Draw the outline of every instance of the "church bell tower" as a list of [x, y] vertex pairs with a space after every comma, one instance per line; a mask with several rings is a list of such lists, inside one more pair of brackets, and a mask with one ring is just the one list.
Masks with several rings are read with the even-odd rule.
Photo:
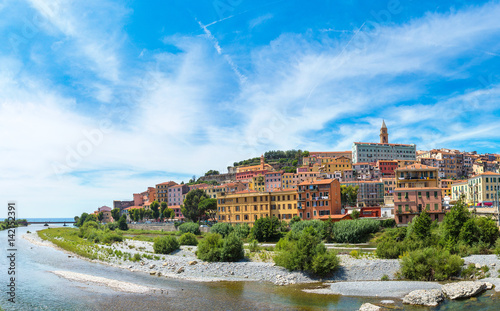
[[382, 125], [382, 126], [380, 130], [380, 143], [383, 144], [387, 144], [389, 143], [388, 138], [388, 131], [384, 119]]

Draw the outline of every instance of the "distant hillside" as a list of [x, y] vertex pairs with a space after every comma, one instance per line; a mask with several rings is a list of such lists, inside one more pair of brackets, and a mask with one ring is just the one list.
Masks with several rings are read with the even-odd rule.
[[[277, 170], [282, 170], [285, 172], [296, 172], [297, 167], [301, 165], [303, 156], [308, 156], [309, 151], [295, 150], [294, 149], [285, 151], [279, 150], [274, 150], [268, 151], [264, 153], [265, 162], [273, 166]], [[242, 166], [259, 165], [260, 163], [260, 157], [257, 157], [232, 163], [234, 167]]]

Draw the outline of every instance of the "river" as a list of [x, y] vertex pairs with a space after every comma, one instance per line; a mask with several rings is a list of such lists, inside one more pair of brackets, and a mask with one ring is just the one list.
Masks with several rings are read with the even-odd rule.
[[[27, 227], [17, 228], [16, 283], [16, 304], [8, 303], [6, 291], [8, 281], [7, 268], [9, 263], [6, 254], [0, 257], [2, 296], [0, 304], [5, 310], [285, 310], [356, 310], [365, 302], [378, 303], [381, 299], [376, 299], [304, 293], [300, 289], [313, 287], [321, 284], [296, 285], [281, 287], [266, 283], [252, 282], [221, 282], [203, 283], [155, 277], [76, 258], [69, 258], [66, 253], [50, 247], [36, 246], [21, 237], [27, 230], [34, 231], [44, 229], [43, 225], [31, 225]], [[93, 275], [152, 287], [165, 289], [168, 293], [147, 295], [117, 292], [106, 287], [70, 281], [50, 272], [51, 271], [69, 271]], [[464, 302], [448, 302], [432, 310], [500, 310], [498, 296], [483, 295], [474, 301], [468, 300]], [[7, 231], [0, 231], [0, 244], [5, 251], [7, 247]], [[427, 308], [415, 308], [401, 305], [398, 299], [394, 299], [399, 307], [409, 310], [430, 310]]]

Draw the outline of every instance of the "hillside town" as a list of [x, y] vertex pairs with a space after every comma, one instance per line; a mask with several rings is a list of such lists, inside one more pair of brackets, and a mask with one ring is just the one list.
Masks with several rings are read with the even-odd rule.
[[299, 151], [300, 157], [294, 161], [295, 167], [283, 169], [282, 161], [272, 161], [262, 155], [257, 163], [244, 164], [250, 161], [243, 161], [229, 167], [226, 174], [211, 170], [197, 180], [192, 179], [188, 184], [165, 181], [149, 187], [143, 192], [133, 193], [133, 200], [113, 200], [113, 207], [104, 206], [95, 211], [95, 215], [102, 213], [102, 222], [112, 222], [111, 209], [117, 209], [131, 221], [130, 211], [134, 209], [150, 210], [150, 205], [156, 201], [172, 210], [172, 219], [179, 221], [185, 220], [181, 208], [188, 193], [196, 189], [204, 191], [207, 197], [217, 200], [216, 221], [234, 224], [252, 224], [259, 218], [276, 216], [279, 220], [288, 221], [296, 216], [308, 221], [314, 219], [336, 221], [351, 219], [353, 211], [361, 217], [382, 218], [394, 218], [397, 224], [408, 224], [425, 209], [433, 220], [442, 221], [447, 210], [461, 197], [473, 212], [479, 215], [492, 217], [498, 219], [498, 193], [500, 189], [499, 154], [479, 154], [474, 151], [463, 151], [448, 149], [417, 150], [416, 144], [389, 143], [389, 130], [384, 120], [380, 129], [380, 142], [353, 142], [351, 151]]

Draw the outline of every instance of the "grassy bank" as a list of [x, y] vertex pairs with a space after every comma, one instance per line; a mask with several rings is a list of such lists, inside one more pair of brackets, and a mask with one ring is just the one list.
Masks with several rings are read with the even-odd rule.
[[86, 258], [93, 259], [99, 259], [99, 255], [98, 248], [95, 244], [84, 239], [78, 236], [79, 230], [74, 228], [51, 228], [43, 230], [37, 232], [40, 238], [51, 242], [63, 249], [67, 251], [72, 252]]

